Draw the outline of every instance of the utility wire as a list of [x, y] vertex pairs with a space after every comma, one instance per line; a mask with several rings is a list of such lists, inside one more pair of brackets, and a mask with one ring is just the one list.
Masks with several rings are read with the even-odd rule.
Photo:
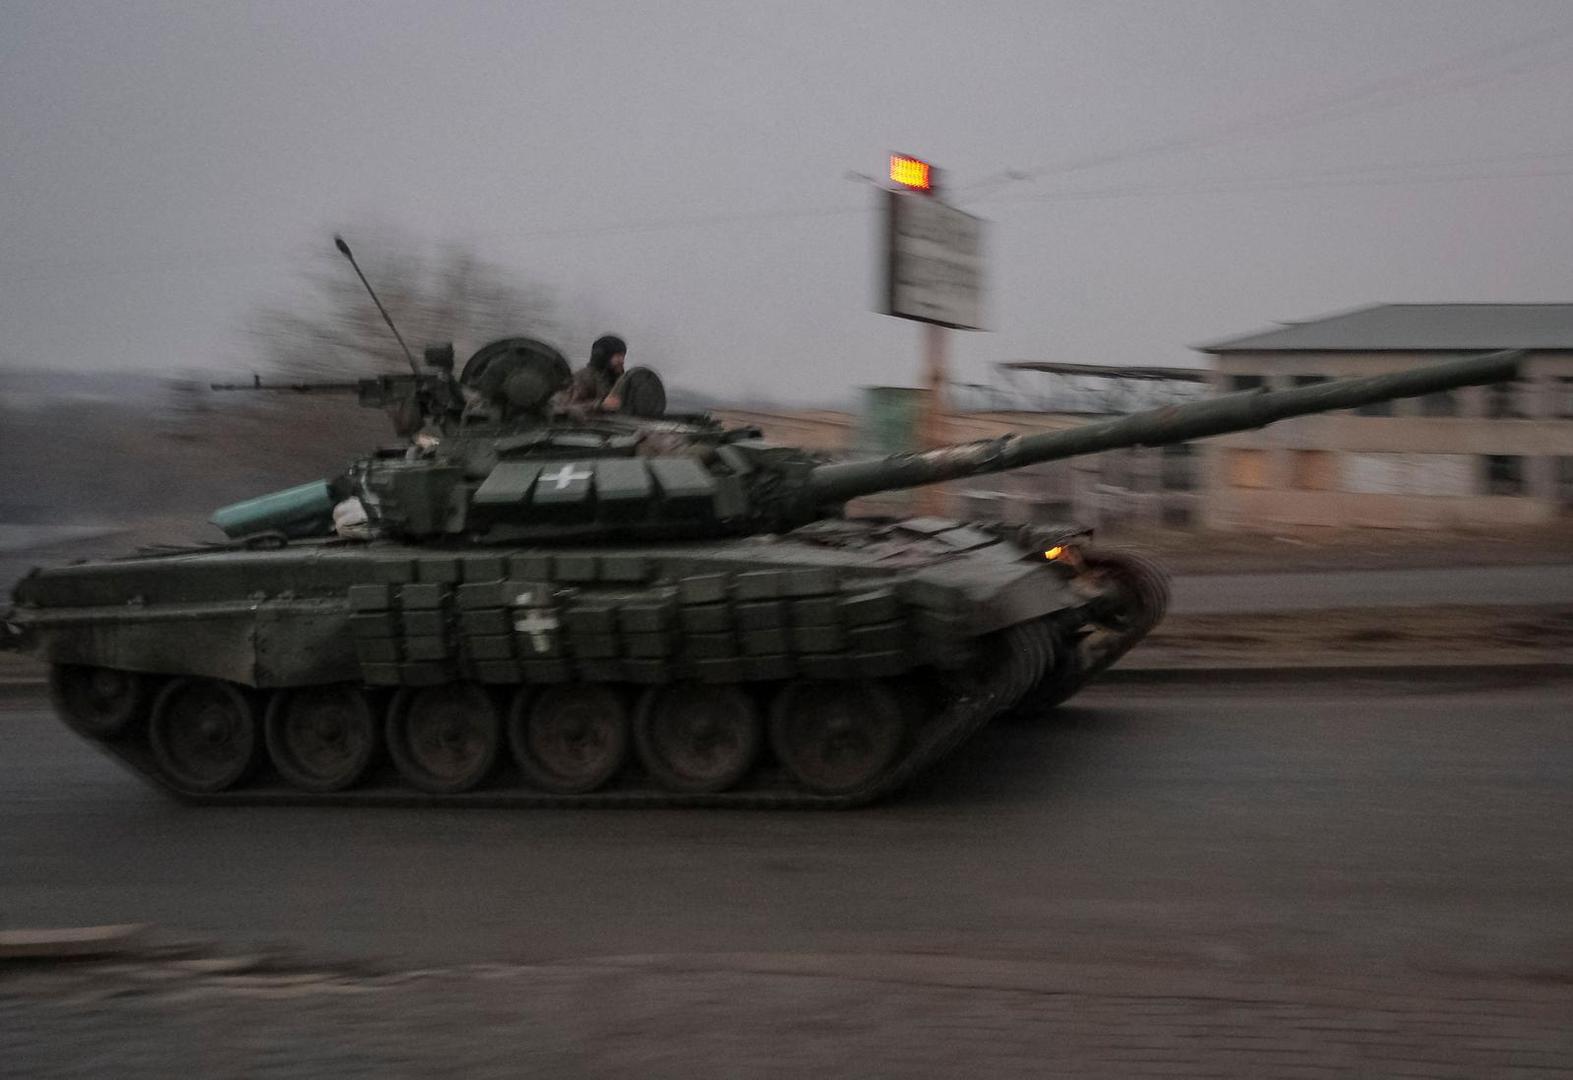
[[[1224, 178], [1172, 184], [1133, 184], [988, 195], [988, 206], [999, 206], [1032, 202], [1077, 201], [1172, 195], [1295, 190], [1340, 187], [1426, 186], [1477, 181], [1552, 178], [1573, 175], [1573, 169], [1479, 171], [1478, 166], [1573, 158], [1573, 149], [1556, 151], [1366, 166], [1269, 176]], [[682, 216], [643, 221], [525, 230], [503, 234], [504, 239], [519, 241], [656, 232], [734, 224], [866, 216], [877, 207], [862, 205]], [[196, 254], [165, 253], [133, 264], [119, 259], [112, 265], [95, 267], [84, 260], [67, 260], [50, 264], [50, 271], [101, 274], [130, 273], [169, 273], [216, 266], [255, 266], [259, 255], [283, 257], [288, 253], [248, 247], [230, 252], [215, 251]], [[49, 273], [12, 275], [0, 270], [0, 278], [14, 282], [54, 280]], [[1474, 168], [1478, 171], [1455, 175], [1434, 175], [1436, 169]]]
[[1472, 174], [1433, 176], [1375, 176], [1341, 175], [1264, 177], [1214, 181], [1183, 185], [1135, 185], [1082, 189], [1065, 189], [1000, 196], [992, 205], [1069, 200], [1093, 200], [1186, 194], [1207, 194], [1261, 191], [1290, 191], [1323, 188], [1344, 188], [1425, 186], [1495, 180], [1522, 180], [1573, 176], [1573, 168], [1510, 172], [1477, 172]]
[[[1339, 93], [1317, 97], [1183, 135], [1113, 151], [1076, 158], [1030, 169], [1010, 169], [956, 189], [958, 194], [1046, 176], [1081, 171], [1129, 161], [1266, 137], [1333, 120], [1393, 107], [1413, 97], [1433, 96], [1524, 74], [1535, 69], [1565, 62], [1573, 55], [1568, 43], [1573, 34], [1572, 27], [1527, 36], [1444, 60], [1409, 73], [1377, 79]], [[1538, 51], [1548, 54], [1537, 57], [1530, 55]]]

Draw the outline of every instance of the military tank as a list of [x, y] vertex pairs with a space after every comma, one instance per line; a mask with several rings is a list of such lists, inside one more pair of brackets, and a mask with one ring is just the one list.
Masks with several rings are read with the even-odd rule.
[[31, 571], [16, 587], [0, 640], [48, 661], [53, 704], [63, 722], [143, 777], [191, 803], [434, 803], [458, 805], [852, 807], [897, 791], [996, 716], [1046, 713], [1119, 659], [1160, 622], [1169, 597], [1164, 573], [1139, 555], [1093, 547], [1088, 531], [946, 520], [847, 517], [845, 504], [862, 496], [1126, 447], [1184, 442], [1298, 416], [1516, 377], [1520, 353], [1495, 353], [1408, 371], [1274, 392], [1251, 391], [1047, 434], [997, 438], [865, 461], [830, 461], [699, 415], [668, 415], [658, 376], [635, 368], [621, 381], [617, 410], [560, 404], [568, 363], [545, 342], [517, 337], [485, 346], [454, 376], [452, 349], [428, 349], [426, 370], [335, 385], [394, 413], [403, 442], [355, 461], [342, 475], [225, 508], [213, 516], [227, 542]]

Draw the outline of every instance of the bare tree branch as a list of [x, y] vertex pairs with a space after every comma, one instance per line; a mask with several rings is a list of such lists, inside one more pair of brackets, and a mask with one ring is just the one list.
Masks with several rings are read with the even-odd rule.
[[[547, 287], [521, 279], [456, 242], [432, 249], [394, 231], [351, 233], [361, 266], [412, 349], [452, 340], [460, 360], [487, 342], [503, 336], [526, 335], [555, 340], [561, 329], [554, 295]], [[250, 334], [257, 344], [263, 368], [295, 378], [340, 378], [407, 371], [407, 361], [355, 274], [328, 244], [320, 256], [303, 270], [303, 300], [289, 307], [264, 307], [250, 321]]]

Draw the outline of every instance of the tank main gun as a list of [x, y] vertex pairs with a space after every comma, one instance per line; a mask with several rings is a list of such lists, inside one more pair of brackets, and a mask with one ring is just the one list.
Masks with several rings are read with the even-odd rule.
[[1338, 380], [1286, 390], [1251, 390], [1184, 405], [1158, 407], [1114, 420], [1039, 435], [1012, 435], [897, 455], [881, 459], [822, 464], [810, 471], [808, 485], [814, 507], [837, 504], [860, 496], [1011, 470], [1031, 465], [1129, 447], [1166, 445], [1262, 427], [1292, 417], [1352, 408], [1370, 403], [1516, 379], [1524, 351], [1507, 350], [1424, 366], [1409, 371]]
[[358, 391], [362, 383], [369, 380], [353, 380], [281, 383], [264, 383], [260, 375], [253, 375], [252, 383], [210, 383], [209, 388], [214, 391], [229, 392], [241, 392], [246, 391], [311, 393], [326, 392], [353, 392]]

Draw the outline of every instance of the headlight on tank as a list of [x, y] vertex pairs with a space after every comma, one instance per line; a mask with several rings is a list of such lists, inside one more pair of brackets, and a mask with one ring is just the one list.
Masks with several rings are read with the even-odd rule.
[[1043, 559], [1057, 568], [1073, 573], [1079, 572], [1084, 566], [1081, 550], [1079, 546], [1067, 543], [1050, 546], [1043, 550]]

